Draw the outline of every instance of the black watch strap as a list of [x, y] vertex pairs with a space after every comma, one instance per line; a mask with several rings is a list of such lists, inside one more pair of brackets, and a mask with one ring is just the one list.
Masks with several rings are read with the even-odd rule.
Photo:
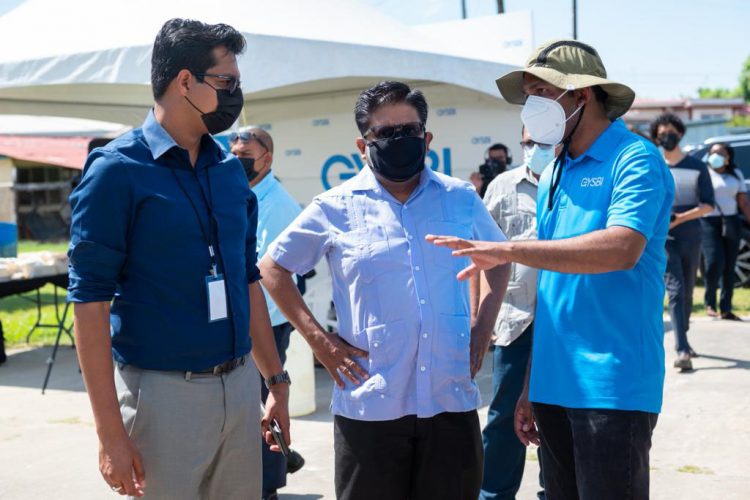
[[270, 387], [279, 383], [286, 383], [291, 385], [291, 380], [288, 373], [285, 369], [284, 371], [269, 378], [264, 380], [266, 388], [270, 389]]

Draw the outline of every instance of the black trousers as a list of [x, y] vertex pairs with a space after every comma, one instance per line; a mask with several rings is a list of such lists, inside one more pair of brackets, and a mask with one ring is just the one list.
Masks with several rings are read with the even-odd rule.
[[335, 479], [336, 496], [340, 500], [477, 500], [482, 482], [483, 450], [478, 415], [476, 411], [461, 413], [442, 413], [429, 418], [418, 418], [412, 415], [389, 421], [360, 421], [338, 416], [334, 418]]
[[[739, 251], [740, 239], [730, 239], [722, 236], [722, 217], [706, 217], [701, 219], [702, 237], [702, 244], [704, 259], [705, 305], [721, 312], [726, 313], [731, 312], [735, 277], [735, 267]], [[721, 289], [719, 308], [716, 307], [716, 293], [720, 285]], [[739, 219], [735, 216], [735, 223], [739, 225]]]
[[667, 265], [665, 273], [665, 284], [668, 300], [668, 309], [675, 338], [675, 349], [678, 353], [683, 352], [689, 352], [691, 348], [687, 335], [690, 325], [690, 319], [693, 302], [693, 291], [695, 286], [696, 276], [700, 261], [700, 254], [701, 244], [700, 240], [689, 240], [674, 239], [666, 241]]
[[545, 496], [549, 500], [647, 500], [649, 496], [649, 455], [652, 433], [657, 421], [658, 414], [635, 411], [592, 409], [577, 409], [534, 403], [533, 410], [540, 434], [542, 447], [541, 462], [545, 486]]

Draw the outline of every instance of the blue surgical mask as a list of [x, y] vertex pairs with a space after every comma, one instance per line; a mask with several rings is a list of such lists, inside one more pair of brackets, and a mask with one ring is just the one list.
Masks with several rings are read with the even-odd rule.
[[708, 156], [707, 163], [714, 169], [719, 169], [725, 166], [725, 157], [722, 155], [717, 153], [713, 153]]
[[544, 171], [555, 159], [554, 146], [547, 146], [536, 144], [530, 148], [525, 147], [523, 151], [525, 164], [531, 171], [537, 175], [541, 175]]

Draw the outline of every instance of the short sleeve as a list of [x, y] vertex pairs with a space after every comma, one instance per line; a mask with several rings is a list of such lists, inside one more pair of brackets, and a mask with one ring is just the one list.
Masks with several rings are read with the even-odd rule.
[[738, 193], [747, 193], [747, 187], [743, 173], [737, 168], [736, 167], [735, 172], [739, 181], [739, 184]]
[[73, 302], [110, 302], [114, 296], [121, 272], [127, 257], [127, 237], [132, 204], [132, 194], [126, 163], [115, 153], [96, 149], [88, 158], [81, 181], [70, 196], [71, 212], [71, 240], [69, 250], [69, 280], [68, 299]]
[[252, 193], [248, 200], [248, 221], [246, 237], [245, 259], [246, 269], [247, 283], [250, 284], [260, 280], [261, 276], [257, 264], [258, 257], [257, 250], [257, 235], [256, 235], [258, 224], [258, 203], [256, 195]]
[[507, 239], [495, 220], [494, 220], [477, 194], [473, 192], [473, 201], [474, 205], [472, 213], [473, 217], [473, 239], [483, 241], [496, 241], [494, 242], [506, 241]]
[[301, 275], [308, 273], [320, 260], [330, 247], [330, 223], [319, 200], [313, 200], [291, 224], [287, 227], [269, 247], [267, 253], [274, 262], [291, 272]]
[[607, 227], [618, 226], [627, 227], [639, 232], [648, 240], [652, 237], [656, 229], [661, 222], [658, 217], [663, 217], [666, 212], [662, 210], [664, 203], [672, 204], [674, 193], [674, 189], [671, 178], [662, 159], [646, 150], [623, 155], [618, 161], [614, 168], [613, 177], [613, 190], [610, 204], [607, 214]]
[[697, 187], [698, 191], [698, 198], [700, 203], [715, 206], [715, 198], [714, 189], [706, 163], [700, 162], [699, 168], [698, 185]]

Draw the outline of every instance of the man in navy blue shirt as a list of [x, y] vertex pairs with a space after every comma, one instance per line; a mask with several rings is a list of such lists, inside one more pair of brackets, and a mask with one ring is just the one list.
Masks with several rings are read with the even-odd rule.
[[69, 299], [75, 303], [76, 335], [82, 371], [92, 405], [99, 442], [100, 472], [113, 491], [136, 498], [260, 498], [260, 389], [255, 364], [271, 389], [262, 423], [267, 441], [273, 439], [267, 425], [275, 418], [289, 443], [288, 378], [278, 358], [256, 264], [257, 199], [249, 189], [240, 161], [223, 151], [210, 136], [228, 128], [240, 113], [243, 101], [236, 55], [244, 50], [245, 38], [230, 26], [177, 19], [166, 22], [155, 39], [152, 58], [152, 86], [155, 104], [142, 126], [90, 154], [80, 184], [71, 196], [72, 210]]

